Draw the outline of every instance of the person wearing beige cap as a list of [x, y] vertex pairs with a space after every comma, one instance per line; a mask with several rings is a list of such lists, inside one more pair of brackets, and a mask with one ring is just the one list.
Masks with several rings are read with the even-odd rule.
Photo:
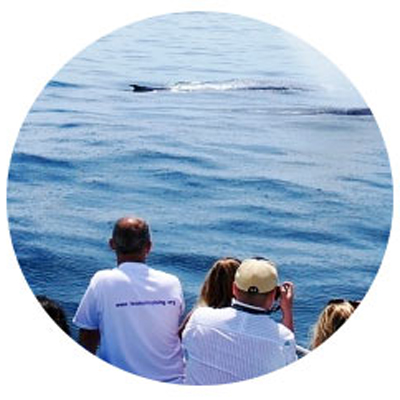
[[[233, 292], [234, 298], [230, 307], [218, 309], [207, 307], [200, 307], [194, 311], [182, 335], [182, 340], [185, 356], [185, 378], [184, 383], [194, 385], [209, 385], [235, 382], [260, 376], [281, 368], [296, 360], [296, 345], [293, 330], [292, 305], [294, 294], [293, 284], [289, 282], [279, 283], [277, 266], [270, 259], [245, 259], [238, 268], [233, 285]], [[277, 323], [270, 315], [280, 309], [282, 313], [282, 323]]]
[[[280, 303], [279, 307], [282, 313], [282, 324], [294, 332], [292, 306], [294, 293], [293, 292], [294, 288], [292, 282], [285, 282], [280, 286], [278, 286], [278, 273], [276, 264], [269, 260], [263, 259], [249, 259], [243, 261], [235, 276], [235, 283], [233, 286], [233, 290], [235, 298], [234, 304], [239, 305], [242, 300], [247, 307], [251, 306], [258, 306], [265, 309], [274, 311], [273, 307], [276, 299], [280, 297]], [[260, 293], [260, 297], [255, 295]]]

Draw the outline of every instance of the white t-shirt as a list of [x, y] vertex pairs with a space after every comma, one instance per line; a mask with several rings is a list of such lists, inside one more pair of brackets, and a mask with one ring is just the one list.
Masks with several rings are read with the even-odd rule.
[[297, 359], [295, 345], [294, 334], [284, 326], [275, 322], [267, 314], [254, 314], [229, 307], [218, 309], [206, 307], [199, 307], [192, 315], [183, 333], [183, 344], [186, 361], [186, 377], [184, 383], [192, 385], [209, 385], [235, 382], [260, 376], [281, 368]]
[[181, 345], [178, 335], [179, 322], [184, 309], [184, 303], [181, 285], [177, 277], [160, 271], [155, 270], [142, 263], [123, 263], [117, 268], [97, 272], [93, 277], [82, 299], [73, 321], [80, 328], [100, 331], [100, 346], [98, 352], [100, 358], [126, 371], [155, 380], [180, 383], [183, 378], [183, 359]]

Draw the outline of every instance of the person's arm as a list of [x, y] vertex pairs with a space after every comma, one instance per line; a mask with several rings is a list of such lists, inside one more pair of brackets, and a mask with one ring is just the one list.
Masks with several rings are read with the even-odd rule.
[[294, 332], [293, 310], [294, 287], [293, 283], [289, 282], [284, 282], [280, 288], [280, 305], [282, 313], [282, 324], [284, 325], [293, 332]]
[[182, 339], [182, 334], [192, 314], [194, 310], [191, 310], [186, 316], [180, 326], [178, 332], [179, 338]]
[[85, 349], [89, 351], [93, 354], [96, 354], [97, 349], [100, 343], [100, 331], [96, 330], [80, 329], [79, 334], [79, 342]]

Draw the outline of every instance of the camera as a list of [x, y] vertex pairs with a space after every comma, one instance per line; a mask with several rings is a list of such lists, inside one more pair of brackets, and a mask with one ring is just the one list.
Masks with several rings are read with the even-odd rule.
[[280, 298], [281, 294], [281, 287], [279, 286], [276, 287], [275, 296], [275, 301], [276, 301]]

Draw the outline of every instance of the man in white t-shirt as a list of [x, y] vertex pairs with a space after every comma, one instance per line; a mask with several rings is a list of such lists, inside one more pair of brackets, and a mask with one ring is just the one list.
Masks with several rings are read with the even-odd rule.
[[[193, 313], [182, 335], [186, 364], [186, 375], [184, 383], [194, 385], [207, 385], [229, 383], [252, 378], [269, 373], [286, 365], [296, 360], [296, 346], [293, 331], [292, 304], [293, 296], [293, 284], [289, 282], [284, 283], [278, 288], [278, 274], [275, 264], [268, 260], [260, 259], [249, 259], [242, 262], [236, 273], [233, 288], [234, 299], [231, 307], [217, 309], [208, 307], [199, 307]], [[283, 315], [282, 324], [275, 321], [268, 315], [276, 309], [275, 303], [279, 293], [280, 297], [280, 307]]]
[[177, 333], [184, 306], [181, 284], [175, 276], [148, 267], [145, 262], [152, 246], [149, 227], [145, 221], [139, 218], [125, 217], [116, 222], [109, 244], [116, 254], [117, 260], [117, 268], [98, 271], [93, 277], [82, 299], [73, 321], [80, 329], [80, 342], [84, 347], [104, 360], [126, 371], [148, 378], [164, 382], [181, 383], [183, 379], [183, 360], [181, 343]]

